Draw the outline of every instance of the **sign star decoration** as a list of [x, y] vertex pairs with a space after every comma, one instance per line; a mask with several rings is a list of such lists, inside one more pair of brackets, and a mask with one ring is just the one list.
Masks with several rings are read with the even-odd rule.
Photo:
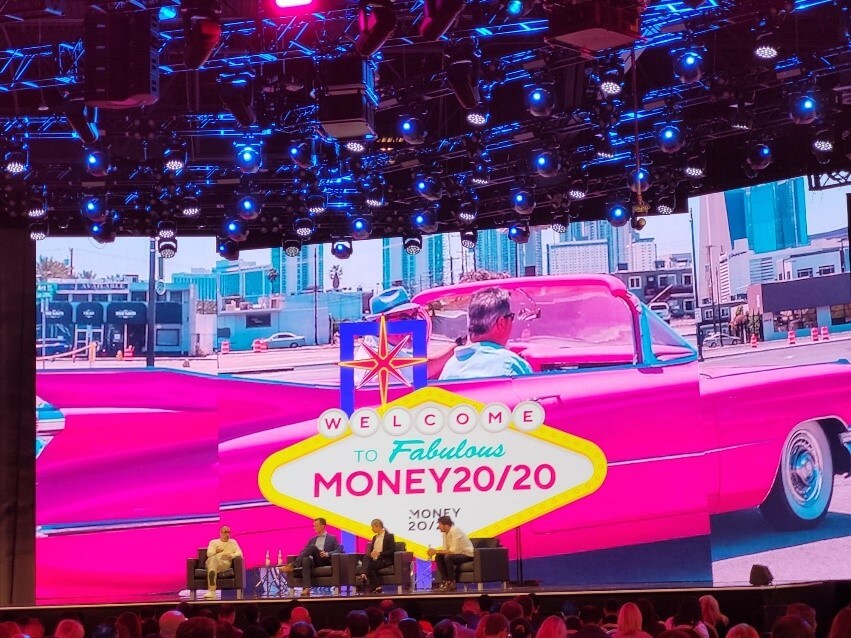
[[361, 380], [356, 384], [356, 389], [360, 389], [377, 376], [382, 406], [386, 403], [391, 376], [408, 387], [412, 386], [401, 373], [400, 369], [428, 362], [427, 358], [405, 357], [397, 356], [411, 338], [406, 334], [400, 342], [391, 348], [388, 337], [385, 317], [382, 315], [380, 320], [377, 351], [362, 340], [362, 345], [369, 355], [367, 359], [343, 362], [338, 363], [343, 367], [365, 370], [366, 372]]

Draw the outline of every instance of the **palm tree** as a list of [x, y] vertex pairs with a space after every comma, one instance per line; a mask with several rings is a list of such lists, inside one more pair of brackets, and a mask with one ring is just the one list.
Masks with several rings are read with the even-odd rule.
[[84, 270], [78, 274], [76, 278], [82, 279], [86, 279], [91, 280], [97, 278], [97, 274], [90, 270]]
[[65, 279], [70, 278], [71, 274], [70, 267], [64, 263], [47, 256], [40, 256], [36, 266], [36, 275], [39, 280], [56, 279]]
[[340, 286], [340, 280], [343, 274], [342, 265], [336, 264], [332, 266], [329, 274], [331, 279], [333, 290], [339, 290]]

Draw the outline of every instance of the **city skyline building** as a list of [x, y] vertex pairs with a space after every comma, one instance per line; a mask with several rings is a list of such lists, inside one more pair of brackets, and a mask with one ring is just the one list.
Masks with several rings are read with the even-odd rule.
[[607, 271], [609, 263], [608, 250], [608, 243], [602, 239], [597, 240], [577, 240], [547, 245], [547, 261], [548, 273], [552, 275], [562, 275], [596, 273], [602, 273]]
[[724, 193], [728, 226], [731, 242], [741, 239], [747, 239], [749, 249], [758, 254], [809, 245], [806, 212], [806, 190], [803, 178], [795, 178], [728, 191]]

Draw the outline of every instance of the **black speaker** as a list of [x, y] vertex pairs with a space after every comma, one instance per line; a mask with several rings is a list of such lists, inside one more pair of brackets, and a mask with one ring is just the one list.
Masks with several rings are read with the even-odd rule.
[[761, 565], [753, 565], [751, 569], [749, 583], [754, 586], [765, 586], [770, 585], [773, 581], [773, 576], [767, 566]]
[[154, 104], [158, 100], [159, 86], [159, 70], [157, 46], [158, 30], [157, 11], [135, 11], [129, 12], [92, 13], [85, 18], [83, 32], [85, 101], [87, 105], [109, 109], [124, 109]]

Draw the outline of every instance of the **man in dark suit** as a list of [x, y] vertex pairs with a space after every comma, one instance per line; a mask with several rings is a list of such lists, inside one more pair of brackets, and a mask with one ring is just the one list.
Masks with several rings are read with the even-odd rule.
[[280, 567], [280, 571], [286, 574], [300, 571], [303, 585], [303, 597], [310, 597], [311, 579], [314, 568], [331, 565], [331, 554], [342, 553], [343, 549], [336, 537], [326, 532], [326, 519], [317, 517], [313, 522], [315, 536], [310, 538], [304, 548], [296, 558], [294, 563], [289, 563]]
[[371, 593], [382, 593], [378, 571], [393, 564], [395, 548], [395, 536], [384, 528], [383, 523], [380, 519], [374, 519], [371, 523], [374, 536], [361, 560], [361, 565], [358, 570], [360, 585], [366, 585]]

